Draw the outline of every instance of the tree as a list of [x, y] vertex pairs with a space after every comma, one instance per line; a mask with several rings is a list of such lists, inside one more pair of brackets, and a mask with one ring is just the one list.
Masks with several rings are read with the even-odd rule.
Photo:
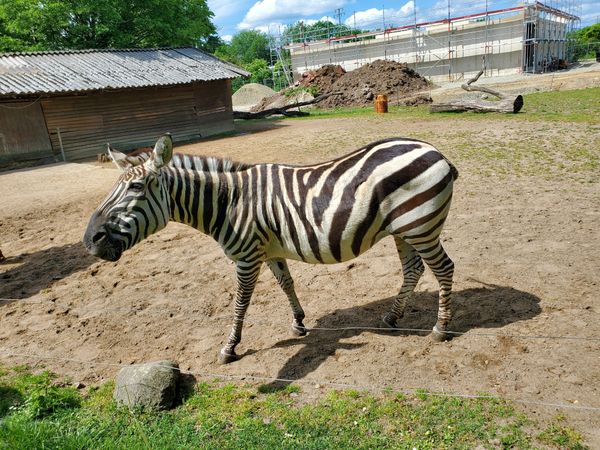
[[216, 34], [216, 29], [211, 20], [213, 16], [205, 0], [0, 0], [0, 51], [19, 51], [98, 48], [129, 48], [191, 46], [213, 49], [220, 43]]
[[272, 78], [272, 74], [271, 70], [268, 65], [266, 60], [262, 59], [254, 59], [251, 63], [244, 65], [244, 69], [251, 73], [250, 82], [257, 83], [265, 84], [269, 84]]
[[582, 28], [571, 33], [569, 37], [574, 41], [574, 55], [575, 59], [580, 59], [593, 58], [598, 50], [600, 52], [600, 23], [596, 23], [596, 24]]
[[321, 20], [309, 25], [301, 21], [287, 27], [283, 34], [285, 42], [303, 42], [323, 40], [328, 38], [360, 34], [362, 31], [358, 29], [354, 29], [343, 24], [334, 24], [333, 22], [326, 20]]
[[225, 44], [219, 47], [215, 53], [216, 56], [236, 64], [241, 65], [249, 64], [256, 59], [262, 59], [266, 61], [270, 60], [269, 43], [267, 35], [257, 30], [247, 30], [240, 32], [233, 36], [230, 44]]

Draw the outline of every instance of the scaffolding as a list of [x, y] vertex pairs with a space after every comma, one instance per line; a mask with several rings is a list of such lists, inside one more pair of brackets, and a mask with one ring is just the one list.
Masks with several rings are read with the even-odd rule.
[[574, 51], [568, 37], [579, 23], [579, 17], [571, 12], [573, 8], [572, 2], [560, 2], [560, 6], [554, 3], [546, 4], [537, 1], [524, 6], [524, 34], [522, 64], [523, 72], [530, 73], [538, 73], [556, 70], [562, 67], [562, 63], [571, 60]]
[[[347, 34], [348, 23], [352, 23], [352, 15], [346, 20], [346, 24], [331, 24], [330, 28], [309, 32], [302, 26], [296, 28], [297, 33], [279, 33], [270, 35], [273, 45], [271, 65], [280, 67], [288, 75], [284, 82], [290, 82], [306, 71], [316, 69], [326, 64], [338, 64], [350, 71], [377, 59], [386, 59], [407, 63], [423, 76], [435, 81], [464, 79], [481, 69], [481, 56], [486, 56], [486, 76], [514, 73], [534, 73], [555, 70], [564, 66], [571, 60], [573, 53], [569, 35], [579, 24], [580, 5], [577, 0], [549, 0], [545, 2], [530, 0], [517, 4], [510, 0], [504, 3], [504, 8], [490, 10], [485, 0], [485, 10], [481, 11], [482, 2], [478, 0], [471, 3], [460, 2], [460, 10], [453, 8], [451, 0], [436, 12], [428, 11], [428, 16], [437, 14], [434, 21], [418, 22], [419, 9], [417, 5], [404, 15], [382, 13], [382, 28], [358, 34]], [[394, 19], [400, 23], [391, 24]]]

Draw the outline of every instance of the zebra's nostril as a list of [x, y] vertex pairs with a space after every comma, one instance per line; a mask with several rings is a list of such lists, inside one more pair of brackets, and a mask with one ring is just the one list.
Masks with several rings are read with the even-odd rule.
[[92, 238], [92, 242], [95, 244], [99, 243], [101, 241], [106, 238], [107, 234], [107, 233], [102, 231], [94, 234], [94, 235]]

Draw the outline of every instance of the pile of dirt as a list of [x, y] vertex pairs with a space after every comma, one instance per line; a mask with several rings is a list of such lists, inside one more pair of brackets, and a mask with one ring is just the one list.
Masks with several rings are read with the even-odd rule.
[[313, 88], [315, 92], [322, 94], [332, 92], [331, 88], [339, 79], [346, 75], [346, 71], [339, 65], [333, 65], [325, 65], [318, 69], [305, 72], [297, 85], [308, 88]]
[[416, 104], [431, 101], [428, 95], [416, 95], [420, 91], [427, 90], [430, 86], [430, 82], [405, 64], [386, 60], [377, 60], [344, 75], [330, 87], [328, 92], [338, 92], [342, 94], [329, 97], [317, 105], [322, 108], [328, 108], [346, 106], [364, 106], [372, 104], [376, 95], [387, 95], [391, 104], [403, 103], [408, 104]]
[[232, 95], [232, 104], [234, 110], [243, 111], [247, 111], [255, 105], [261, 102], [266, 97], [274, 96], [275, 91], [269, 87], [256, 83], [250, 83], [243, 86]]
[[405, 64], [386, 60], [377, 60], [351, 72], [346, 72], [340, 65], [326, 65], [316, 70], [305, 72], [300, 80], [292, 87], [265, 98], [250, 110], [254, 112], [307, 100], [306, 95], [312, 94], [315, 96], [337, 92], [341, 94], [332, 96], [315, 105], [320, 108], [329, 108], [353, 106], [365, 106], [372, 105], [376, 95], [387, 95], [390, 104], [414, 105], [432, 102], [428, 90], [431, 86], [430, 82]]

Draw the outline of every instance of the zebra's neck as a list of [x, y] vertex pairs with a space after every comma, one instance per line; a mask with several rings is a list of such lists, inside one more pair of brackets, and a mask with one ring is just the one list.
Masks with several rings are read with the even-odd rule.
[[219, 234], [224, 224], [229, 205], [234, 203], [237, 190], [233, 188], [237, 175], [236, 171], [201, 170], [184, 168], [173, 165], [166, 170], [168, 195], [170, 204], [170, 220], [188, 225], [210, 235], [218, 241]]

